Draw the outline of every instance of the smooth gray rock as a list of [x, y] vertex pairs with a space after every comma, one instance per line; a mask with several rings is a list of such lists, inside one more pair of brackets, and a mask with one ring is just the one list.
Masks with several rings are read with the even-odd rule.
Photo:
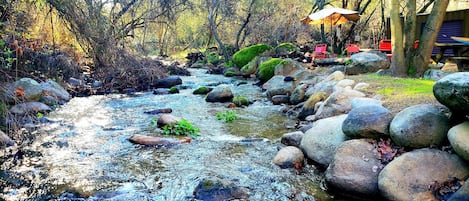
[[243, 199], [247, 199], [249, 196], [246, 189], [239, 187], [232, 182], [225, 179], [221, 179], [217, 177], [211, 177], [209, 178], [205, 178], [201, 180], [195, 188], [193, 192], [195, 199], [205, 201], [219, 201], [228, 200]]
[[347, 117], [343, 123], [342, 128], [344, 134], [352, 138], [374, 138], [376, 139], [389, 137], [389, 127], [391, 120], [392, 122], [393, 117], [390, 111], [382, 106], [373, 104], [371, 105], [363, 106], [354, 108], [349, 112]]
[[175, 116], [171, 114], [165, 113], [166, 114], [161, 114], [158, 119], [157, 122], [158, 127], [162, 127], [166, 125], [173, 124], [177, 123], [177, 122], [182, 120], [182, 118], [180, 117]]
[[450, 128], [449, 121], [447, 114], [446, 108], [434, 105], [426, 104], [422, 104], [409, 107], [396, 114], [390, 125], [390, 135], [392, 139], [397, 145], [406, 147], [419, 148], [428, 147], [432, 145], [440, 145], [446, 138], [447, 133]]
[[[38, 101], [40, 98], [42, 94], [43, 90], [40, 84], [36, 81], [30, 78], [21, 78], [15, 82], [10, 84], [5, 88], [5, 92], [7, 99], [8, 102], [14, 102], [15, 100], [34, 101]], [[17, 96], [20, 94], [17, 94], [17, 90], [22, 90], [20, 91], [24, 92], [21, 96]]]
[[214, 88], [213, 90], [208, 93], [205, 100], [208, 102], [231, 102], [233, 98], [234, 97], [232, 92], [230, 86], [225, 84], [221, 84]]
[[374, 152], [374, 145], [370, 143], [365, 139], [353, 140], [346, 141], [340, 145], [336, 152], [333, 162], [329, 166], [326, 171], [326, 175], [325, 176], [328, 186], [341, 194], [349, 194], [357, 196], [373, 197], [378, 195], [378, 181], [379, 167], [381, 163], [377, 158]]
[[314, 116], [315, 116], [314, 120], [320, 119], [327, 118], [329, 117], [347, 113], [351, 110], [352, 106], [351, 105], [351, 101], [355, 98], [359, 98], [364, 97], [366, 96], [362, 92], [356, 91], [352, 89], [346, 88], [337, 88], [335, 92], [330, 95], [319, 108], [316, 112]]
[[284, 76], [278, 75], [274, 76], [265, 83], [261, 87], [266, 90], [266, 95], [270, 98], [276, 95], [287, 95], [292, 93], [295, 88], [295, 86], [294, 82], [288, 82], [284, 81], [285, 77], [286, 76]]
[[41, 87], [45, 93], [49, 95], [57, 98], [60, 104], [61, 103], [62, 104], [70, 100], [71, 96], [63, 87], [56, 82], [51, 80], [48, 80], [48, 81], [40, 83]]
[[304, 133], [300, 131], [294, 131], [296, 132], [287, 133], [283, 135], [281, 139], [281, 143], [285, 145], [290, 146], [300, 147], [301, 141], [304, 135]]
[[293, 91], [290, 97], [290, 104], [295, 105], [300, 103], [304, 101], [305, 100], [305, 96], [306, 90], [307, 85], [303, 84], [299, 85], [293, 90]]
[[348, 75], [353, 75], [376, 72], [381, 69], [385, 69], [389, 68], [390, 64], [390, 62], [388, 59], [373, 53], [367, 52], [360, 52], [362, 53], [357, 53], [352, 55], [350, 59], [352, 62], [351, 64], [347, 66], [345, 73]]
[[287, 104], [290, 102], [290, 96], [286, 95], [276, 95], [271, 98], [274, 105]]
[[170, 88], [174, 86], [182, 84], [182, 79], [178, 76], [169, 76], [164, 78], [156, 80], [153, 85], [154, 85], [155, 88]]
[[469, 121], [465, 121], [467, 122], [462, 123], [451, 128], [448, 132], [448, 138], [454, 150], [459, 156], [468, 161], [469, 161]]
[[437, 199], [429, 189], [429, 185], [435, 181], [442, 183], [452, 176], [461, 179], [466, 179], [469, 175], [469, 167], [461, 158], [454, 154], [434, 149], [424, 148], [405, 153], [391, 161], [380, 173], [378, 179], [378, 185], [382, 196], [389, 200], [420, 200], [437, 201]]
[[449, 108], [452, 112], [465, 115], [469, 115], [469, 72], [460, 72], [458, 73], [454, 73], [450, 75], [446, 76], [435, 83], [433, 87], [433, 92], [437, 100], [441, 103]]
[[26, 103], [21, 103], [13, 106], [9, 111], [14, 114], [17, 115], [35, 115], [39, 112], [43, 113], [47, 113], [53, 110], [48, 106], [43, 103], [39, 102], [24, 102]]
[[355, 108], [362, 106], [369, 105], [382, 105], [380, 100], [372, 98], [354, 98], [353, 100], [352, 98], [351, 105], [352, 109]]

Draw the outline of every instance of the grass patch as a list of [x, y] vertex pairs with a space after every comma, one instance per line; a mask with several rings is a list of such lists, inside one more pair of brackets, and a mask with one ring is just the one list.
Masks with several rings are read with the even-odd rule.
[[374, 74], [365, 74], [363, 75], [349, 76], [346, 78], [354, 80], [358, 83], [363, 82], [370, 84], [370, 87], [364, 90], [369, 96], [378, 95], [382, 96], [383, 105], [393, 112], [398, 112], [407, 107], [419, 104], [439, 104], [433, 94], [433, 86], [436, 82], [432, 80], [409, 78], [401, 78], [389, 76], [381, 76]]

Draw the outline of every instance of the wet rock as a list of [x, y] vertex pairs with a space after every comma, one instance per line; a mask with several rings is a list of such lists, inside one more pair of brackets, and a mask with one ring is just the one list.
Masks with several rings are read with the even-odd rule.
[[9, 111], [14, 114], [17, 115], [25, 115], [29, 114], [31, 115], [35, 115], [39, 112], [43, 113], [47, 113], [51, 111], [52, 110], [49, 106], [44, 104], [45, 103], [37, 102], [24, 102], [26, 103], [21, 103], [13, 106]]
[[40, 98], [43, 91], [43, 90], [40, 84], [36, 81], [32, 79], [28, 78], [21, 78], [21, 79], [15, 82], [8, 85], [5, 90], [7, 97], [8, 102], [14, 102], [16, 98], [17, 99], [28, 101], [38, 101]]
[[351, 110], [352, 106], [351, 105], [351, 101], [355, 98], [359, 98], [364, 97], [366, 96], [362, 92], [356, 91], [352, 89], [346, 88], [337, 88], [335, 92], [330, 95], [319, 108], [315, 114], [315, 118], [316, 120], [333, 116], [347, 113]]
[[469, 161], [469, 121], [465, 122], [451, 128], [448, 132], [448, 138], [454, 150], [459, 156], [468, 161]]
[[208, 102], [228, 102], [232, 101], [233, 97], [234, 97], [230, 87], [228, 86], [230, 85], [222, 84], [216, 87], [211, 91], [208, 93], [205, 100]]
[[469, 179], [465, 181], [463, 186], [451, 196], [448, 200], [449, 201], [465, 201], [469, 200]]
[[50, 96], [54, 97], [58, 100], [59, 104], [63, 104], [68, 101], [69, 101], [71, 97], [69, 93], [60, 85], [56, 82], [51, 80], [48, 80], [48, 81], [40, 83], [41, 87], [42, 88], [44, 93], [48, 94]]
[[432, 145], [440, 145], [446, 138], [449, 128], [449, 118], [447, 117], [445, 108], [433, 105], [426, 104], [422, 104], [409, 107], [396, 114], [390, 125], [390, 135], [392, 139], [397, 145], [414, 148], [419, 148], [428, 147]]
[[2, 131], [0, 129], [0, 148], [2, 148], [12, 146], [14, 145], [14, 141], [7, 135]]
[[274, 164], [275, 164], [282, 168], [288, 168], [301, 167], [304, 160], [304, 156], [302, 151], [298, 148], [294, 146], [288, 146], [283, 148], [282, 148], [273, 159]]
[[304, 101], [305, 97], [306, 89], [307, 85], [303, 84], [299, 85], [293, 90], [293, 91], [290, 97], [290, 103], [294, 105], [298, 104], [299, 103]]
[[165, 95], [170, 94], [170, 90], [167, 88], [158, 88], [154, 90], [153, 93], [155, 95]]
[[236, 186], [233, 182], [225, 180], [218, 178], [213, 177], [209, 178], [202, 179], [196, 187], [193, 192], [194, 198], [199, 200], [206, 201], [221, 201], [239, 199], [247, 199], [248, 197], [247, 189]]
[[232, 102], [237, 106], [239, 107], [244, 106], [248, 106], [250, 103], [249, 99], [247, 97], [243, 96], [236, 96], [234, 97]]
[[392, 161], [380, 172], [378, 179], [379, 190], [384, 197], [389, 200], [438, 200], [429, 189], [429, 185], [436, 181], [440, 183], [444, 182], [450, 177], [455, 177], [459, 179], [466, 179], [469, 175], [469, 166], [460, 158], [457, 155], [434, 149], [424, 148], [405, 153]]
[[193, 91], [193, 94], [207, 94], [213, 89], [208, 87], [203, 86], [201, 87], [200, 87]]
[[283, 135], [281, 139], [281, 143], [285, 145], [290, 146], [300, 147], [301, 141], [304, 135], [304, 133], [300, 131], [296, 131], [296, 132], [287, 133]]
[[158, 119], [157, 122], [158, 127], [162, 127], [166, 125], [173, 124], [177, 123], [177, 122], [182, 120], [182, 118], [180, 117], [175, 116], [171, 114], [161, 114]]
[[389, 68], [390, 64], [390, 62], [388, 59], [377, 54], [366, 52], [360, 52], [362, 53], [357, 53], [352, 55], [350, 59], [352, 62], [351, 64], [347, 66], [346, 70], [346, 74], [349, 75], [355, 75], [375, 72], [381, 69], [385, 69]]
[[333, 158], [335, 154], [336, 150], [344, 141], [348, 139], [342, 131], [342, 124], [345, 119], [347, 115], [342, 115], [319, 120], [314, 123], [312, 128], [307, 131], [302, 139], [300, 147], [305, 153], [308, 158], [320, 164], [325, 166], [329, 165]]
[[287, 104], [290, 102], [290, 96], [286, 95], [276, 95], [271, 98], [274, 105]]
[[182, 79], [178, 76], [168, 76], [168, 77], [156, 80], [153, 85], [157, 88], [170, 88], [174, 86], [182, 84]]
[[352, 109], [355, 108], [362, 106], [375, 105], [382, 105], [380, 100], [379, 100], [372, 98], [354, 98], [351, 103]]
[[147, 136], [136, 134], [134, 134], [130, 139], [129, 137], [129, 141], [135, 144], [145, 145], [150, 146], [167, 146], [172, 145], [179, 144], [179, 141], [173, 140], [173, 139], [157, 137], [155, 136]]
[[270, 98], [276, 95], [286, 95], [291, 94], [295, 87], [294, 83], [292, 82], [285, 82], [284, 80], [284, 76], [277, 75], [268, 80], [267, 82], [262, 85], [262, 88], [266, 90], [266, 95]]
[[160, 108], [162, 109], [157, 109], [149, 111], [146, 111], [143, 113], [148, 114], [153, 114], [168, 113], [172, 113], [172, 109], [170, 108]]
[[366, 106], [363, 106], [352, 109], [343, 123], [342, 128], [344, 134], [352, 138], [374, 138], [376, 139], [389, 137], [389, 126], [391, 121], [393, 117], [390, 111], [382, 106], [378, 105], [370, 105]]
[[469, 99], [466, 97], [469, 97], [469, 72], [462, 72], [458, 73], [454, 73], [450, 75], [446, 76], [435, 83], [433, 87], [433, 92], [437, 100], [441, 103], [446, 106], [454, 113], [460, 114], [467, 115], [469, 114]]
[[360, 139], [358, 140], [351, 140], [343, 142], [337, 150], [333, 160], [327, 169], [325, 177], [329, 187], [341, 194], [349, 194], [362, 197], [378, 196], [378, 181], [379, 167], [381, 163], [377, 158], [374, 152], [374, 146], [365, 139]]

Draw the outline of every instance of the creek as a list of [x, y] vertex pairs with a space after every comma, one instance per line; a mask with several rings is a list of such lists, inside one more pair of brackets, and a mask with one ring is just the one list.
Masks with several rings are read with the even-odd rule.
[[[22, 163], [1, 174], [4, 179], [19, 174], [28, 178], [30, 182], [17, 181], [17, 186], [3, 189], [3, 195], [6, 200], [154, 200], [170, 201], [193, 200], [193, 190], [203, 178], [216, 177], [234, 182], [238, 186], [248, 188], [249, 200], [340, 200], [321, 189], [322, 174], [312, 165], [307, 165], [299, 175], [295, 169], [281, 169], [271, 162], [281, 146], [279, 140], [282, 135], [293, 130], [286, 129], [286, 125], [295, 124], [294, 120], [288, 118], [281, 112], [283, 107], [273, 105], [265, 99], [259, 87], [255, 86], [253, 81], [208, 74], [202, 69], [191, 69], [192, 76], [180, 77], [184, 80], [179, 94], [161, 95], [154, 95], [150, 92], [138, 93], [131, 95], [114, 94], [85, 97], [77, 97], [46, 116], [56, 122], [43, 125], [34, 142], [23, 148], [24, 156]], [[201, 130], [200, 135], [188, 144], [182, 144], [170, 147], [151, 147], [132, 144], [128, 140], [133, 134], [161, 136], [161, 130], [153, 127], [149, 124], [156, 116], [143, 113], [157, 108], [172, 108], [174, 115], [186, 119]], [[216, 85], [220, 83], [229, 84], [235, 95], [243, 95], [254, 101], [249, 107], [232, 109], [239, 118], [230, 124], [217, 120], [215, 113], [228, 110], [225, 103], [207, 103], [202, 95], [193, 95], [192, 91], [200, 85]], [[177, 136], [163, 136], [173, 138]]]

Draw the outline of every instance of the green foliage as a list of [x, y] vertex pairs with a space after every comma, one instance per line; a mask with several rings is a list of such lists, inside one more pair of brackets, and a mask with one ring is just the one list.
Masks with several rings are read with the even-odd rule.
[[345, 65], [348, 66], [346, 65], [351, 65], [352, 64], [352, 60], [348, 59], [350, 60], [345, 61]]
[[210, 92], [210, 89], [208, 87], [202, 86], [193, 91], [193, 94], [206, 94]]
[[271, 46], [263, 44], [259, 44], [251, 46], [250, 46], [240, 50], [233, 55], [233, 63], [239, 68], [243, 67], [244, 66], [250, 62], [253, 59], [260, 54], [268, 50], [271, 50], [272, 48]]
[[232, 122], [237, 119], [237, 116], [235, 112], [230, 110], [229, 110], [224, 113], [220, 112], [217, 112], [216, 115], [217, 119], [219, 120], [226, 121], [224, 122], [228, 123]]
[[258, 73], [260, 81], [262, 82], [266, 82], [267, 81], [274, 76], [275, 67], [280, 64], [284, 64], [286, 63], [283, 59], [277, 58], [273, 58], [269, 60], [260, 64]]
[[176, 87], [174, 86], [169, 89], [169, 93], [173, 94], [178, 93], [179, 93], [179, 89]]
[[221, 59], [221, 58], [218, 54], [217, 52], [213, 51], [205, 51], [204, 53], [206, 60], [207, 63], [213, 64], [215, 65], [219, 63]]
[[36, 118], [40, 118], [39, 119], [45, 116], [40, 112], [38, 112], [36, 116], [38, 117]]
[[414, 77], [416, 73], [416, 69], [414, 64], [413, 63], [412, 61], [409, 66], [407, 74], [410, 76]]
[[163, 133], [167, 135], [171, 135], [169, 134], [176, 135], [187, 135], [193, 137], [195, 137], [199, 135], [200, 129], [197, 127], [196, 127], [186, 120], [184, 119], [181, 120], [174, 124], [170, 124], [163, 126]]
[[240, 106], [246, 105], [245, 106], [249, 105], [249, 101], [248, 98], [247, 98], [243, 96], [238, 95], [234, 97], [232, 101], [233, 103], [239, 107]]
[[230, 71], [226, 71], [224, 74], [224, 76], [228, 77], [232, 77], [238, 75], [234, 72]]
[[13, 51], [8, 48], [5, 42], [6, 41], [0, 41], [0, 64], [3, 69], [9, 69], [11, 68], [13, 64], [13, 63], [18, 59], [13, 57]]

